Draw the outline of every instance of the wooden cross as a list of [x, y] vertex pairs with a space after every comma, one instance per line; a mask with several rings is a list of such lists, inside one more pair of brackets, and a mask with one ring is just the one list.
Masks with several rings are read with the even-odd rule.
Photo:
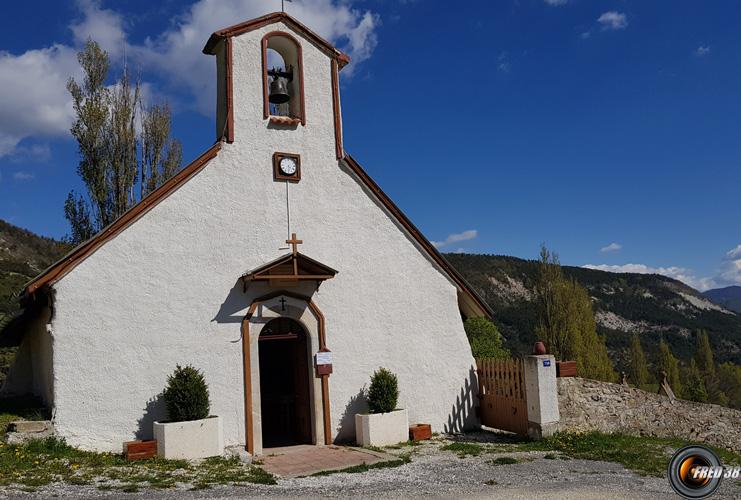
[[279, 302], [281, 303], [282, 307], [281, 311], [285, 311], [285, 305], [287, 301], [286, 301], [285, 297], [282, 297]]
[[303, 244], [303, 240], [298, 240], [296, 234], [297, 233], [292, 233], [291, 238], [292, 239], [286, 240], [286, 244], [292, 245], [293, 249], [292, 248], [292, 252], [295, 256], [298, 252], [297, 247], [299, 244]]

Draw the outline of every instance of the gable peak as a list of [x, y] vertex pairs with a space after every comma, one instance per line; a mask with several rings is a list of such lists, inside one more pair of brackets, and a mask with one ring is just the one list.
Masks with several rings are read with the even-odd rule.
[[350, 61], [350, 57], [345, 53], [311, 30], [295, 18], [284, 12], [275, 12], [256, 18], [225, 28], [215, 31], [209, 38], [203, 49], [204, 54], [214, 55], [216, 52], [216, 48], [221, 41], [234, 36], [238, 36], [271, 24], [282, 22], [315, 44], [329, 56], [337, 60], [340, 69], [347, 65]]

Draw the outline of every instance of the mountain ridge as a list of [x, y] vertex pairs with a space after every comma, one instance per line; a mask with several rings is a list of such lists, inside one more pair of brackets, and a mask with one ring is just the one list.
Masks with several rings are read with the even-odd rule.
[[[563, 266], [564, 275], [575, 279], [588, 290], [593, 302], [598, 333], [606, 337], [608, 349], [619, 369], [623, 369], [631, 334], [638, 333], [644, 341], [644, 347], [651, 357], [661, 338], [665, 339], [678, 357], [687, 360], [694, 354], [695, 333], [702, 328], [709, 332], [717, 360], [741, 363], [741, 315], [711, 301], [700, 292], [675, 279], [655, 274], [615, 273], [573, 266]], [[534, 332], [537, 320], [532, 302], [533, 290], [538, 274], [538, 262], [509, 256], [476, 254], [445, 254], [446, 259], [459, 271], [493, 309], [495, 322], [507, 339], [508, 347], [519, 353], [526, 353], [536, 340]]]
[[736, 285], [732, 285], [726, 287], [708, 290], [702, 293], [703, 295], [713, 302], [727, 309], [733, 310], [738, 313], [741, 313], [741, 286]]
[[[565, 275], [573, 278], [586, 287], [592, 298], [599, 334], [606, 336], [609, 353], [621, 368], [632, 332], [640, 334], [650, 355], [660, 338], [665, 338], [677, 356], [686, 360], [694, 353], [694, 333], [701, 328], [709, 331], [718, 362], [731, 361], [741, 365], [741, 315], [718, 303], [719, 299], [703, 294], [683, 283], [662, 275], [616, 273], [563, 265]], [[535, 339], [536, 316], [532, 301], [534, 287], [538, 271], [538, 262], [509, 256], [477, 254], [443, 254], [493, 309], [495, 321], [514, 353], [528, 353]], [[0, 219], [0, 328], [19, 310], [17, 294], [25, 284], [65, 254], [70, 248], [69, 244], [41, 236]]]

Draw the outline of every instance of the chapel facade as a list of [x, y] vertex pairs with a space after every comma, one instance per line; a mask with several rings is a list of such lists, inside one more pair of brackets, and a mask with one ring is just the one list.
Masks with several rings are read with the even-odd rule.
[[151, 438], [153, 421], [166, 418], [161, 393], [174, 366], [189, 364], [203, 371], [211, 393], [211, 412], [223, 418], [225, 444], [242, 446], [256, 455], [273, 446], [353, 441], [355, 413], [367, 411], [363, 394], [373, 372], [382, 365], [399, 376], [400, 406], [409, 410], [410, 423], [431, 423], [434, 431], [453, 431], [476, 425], [476, 367], [463, 327], [464, 318], [491, 315], [486, 305], [344, 148], [339, 77], [350, 58], [287, 14], [274, 13], [212, 33], [203, 51], [215, 58], [217, 69], [216, 141], [214, 145], [101, 233], [84, 243], [24, 288], [19, 354], [3, 390], [7, 393], [35, 393], [50, 407], [57, 432], [73, 445], [100, 451], [119, 451], [124, 440]]

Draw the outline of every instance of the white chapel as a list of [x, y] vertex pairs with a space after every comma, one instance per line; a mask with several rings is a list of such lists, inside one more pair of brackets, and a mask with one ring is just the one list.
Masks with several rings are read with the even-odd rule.
[[486, 305], [344, 148], [339, 77], [349, 58], [288, 14], [274, 13], [212, 33], [202, 51], [215, 59], [217, 84], [216, 143], [103, 231], [77, 248], [26, 286], [21, 300], [25, 311], [18, 324], [20, 350], [3, 392], [34, 393], [51, 409], [56, 431], [73, 445], [92, 450], [120, 451], [122, 441], [151, 438], [152, 422], [164, 418], [163, 388], [176, 365], [189, 364], [203, 371], [211, 394], [211, 412], [222, 417], [225, 444], [242, 446], [255, 455], [272, 446], [353, 441], [355, 413], [366, 411], [364, 392], [375, 369], [384, 366], [399, 376], [400, 407], [408, 409], [410, 422], [431, 423], [434, 431], [453, 431], [476, 425], [476, 366], [462, 325], [465, 318], [490, 315]]

